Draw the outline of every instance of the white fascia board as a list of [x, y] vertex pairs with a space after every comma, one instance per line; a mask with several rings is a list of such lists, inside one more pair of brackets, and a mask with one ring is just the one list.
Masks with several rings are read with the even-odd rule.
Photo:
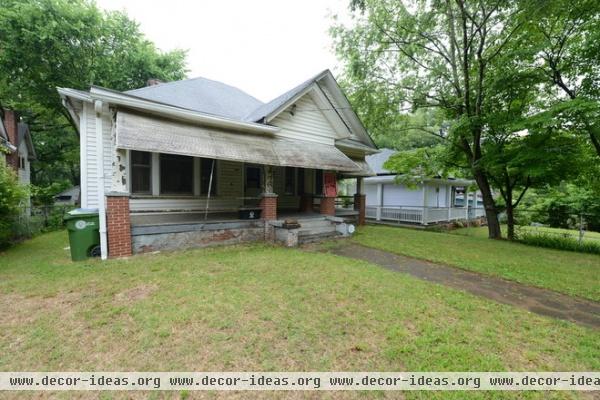
[[326, 85], [330, 92], [335, 98], [336, 102], [341, 105], [341, 112], [350, 120], [351, 128], [365, 138], [372, 147], [376, 148], [376, 146], [357, 114], [356, 114], [349, 101], [339, 86], [332, 73], [328, 69], [319, 80], [321, 80]]
[[98, 87], [92, 87], [90, 91], [91, 98], [95, 100], [100, 100], [109, 104], [118, 105], [169, 116], [188, 121], [215, 127], [257, 133], [261, 133], [272, 134], [278, 132], [279, 128], [262, 124], [241, 122], [184, 109], [155, 102], [143, 99]]
[[361, 153], [365, 155], [370, 155], [375, 154], [380, 152], [380, 150], [373, 148], [367, 148], [366, 144], [365, 147], [359, 146], [354, 146], [350, 144], [337, 142], [336, 141], [335, 146], [340, 149], [345, 150]]
[[[461, 179], [447, 179], [433, 178], [429, 178], [422, 181], [414, 182], [418, 185], [421, 184], [435, 183], [456, 186], [466, 186], [470, 185], [474, 183], [474, 181]], [[397, 175], [382, 175], [380, 176], [370, 177], [365, 179], [370, 183], [396, 183], [395, 179]]]

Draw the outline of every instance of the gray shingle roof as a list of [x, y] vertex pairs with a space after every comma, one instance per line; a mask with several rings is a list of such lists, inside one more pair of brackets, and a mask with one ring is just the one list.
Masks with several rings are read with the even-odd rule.
[[241, 90], [223, 83], [200, 77], [191, 79], [164, 83], [127, 91], [125, 93], [142, 98], [200, 112], [237, 120], [241, 120], [262, 105], [261, 101], [246, 93]]
[[373, 171], [378, 175], [383, 174], [388, 174], [392, 173], [384, 168], [383, 169], [383, 164], [387, 161], [389, 157], [396, 153], [396, 150], [386, 148], [380, 150], [380, 152], [372, 155], [370, 155], [365, 158], [367, 162]]

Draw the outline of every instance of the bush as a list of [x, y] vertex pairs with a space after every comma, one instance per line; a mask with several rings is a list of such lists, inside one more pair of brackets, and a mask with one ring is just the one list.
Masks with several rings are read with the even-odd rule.
[[18, 179], [14, 171], [9, 168], [4, 162], [0, 162], [0, 248], [8, 246], [15, 236], [15, 221], [24, 213], [23, 206], [27, 198], [28, 193], [26, 188], [18, 183]]
[[516, 235], [516, 240], [524, 244], [555, 249], [562, 250], [596, 254], [600, 255], [600, 241], [596, 242], [588, 240], [580, 241], [570, 236], [536, 232], [519, 231]]

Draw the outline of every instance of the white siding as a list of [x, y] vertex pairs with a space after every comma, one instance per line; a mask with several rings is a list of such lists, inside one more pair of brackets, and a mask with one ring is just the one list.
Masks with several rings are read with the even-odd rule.
[[[18, 148], [19, 163], [18, 174], [18, 179], [21, 184], [28, 185], [30, 182], [30, 162], [28, 159], [28, 151], [25, 139], [23, 139]], [[21, 168], [21, 157], [24, 161], [24, 168]]]
[[369, 206], [379, 206], [377, 196], [377, 184], [370, 183], [366, 183], [364, 188], [366, 197], [366, 205]]
[[[293, 104], [297, 107], [291, 106], [272, 120], [272, 124], [281, 128], [277, 135], [284, 137], [316, 142], [333, 145], [337, 136], [336, 132], [316, 103], [309, 95], [305, 95]], [[294, 115], [290, 114], [293, 110]]]
[[[82, 160], [85, 164], [85, 168], [82, 168], [82, 174], [85, 174], [86, 180], [82, 179], [82, 186], [85, 185], [86, 198], [82, 200], [82, 207], [98, 207], [98, 194], [99, 180], [97, 167], [99, 160], [99, 152], [97, 147], [96, 115], [93, 104], [84, 102], [82, 124], [86, 124], [81, 130], [81, 134], [86, 138], [81, 140], [82, 152], [86, 152]], [[107, 109], [102, 114], [103, 124], [102, 140], [103, 146], [104, 189], [106, 193], [110, 192], [111, 187], [112, 169], [112, 150], [111, 137], [112, 119]]]
[[423, 207], [422, 186], [418, 185], [415, 189], [408, 188], [404, 185], [388, 184], [383, 184], [383, 206], [408, 206]]

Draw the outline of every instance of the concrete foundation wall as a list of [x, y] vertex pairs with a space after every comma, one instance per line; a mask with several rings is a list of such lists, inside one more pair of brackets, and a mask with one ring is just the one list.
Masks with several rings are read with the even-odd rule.
[[181, 225], [172, 227], [168, 226], [145, 227], [137, 232], [132, 235], [132, 245], [134, 253], [142, 253], [155, 251], [188, 249], [222, 245], [228, 245], [265, 240], [265, 221], [249, 221], [243, 222], [215, 224], [206, 224], [190, 225], [187, 230], [183, 230]]

